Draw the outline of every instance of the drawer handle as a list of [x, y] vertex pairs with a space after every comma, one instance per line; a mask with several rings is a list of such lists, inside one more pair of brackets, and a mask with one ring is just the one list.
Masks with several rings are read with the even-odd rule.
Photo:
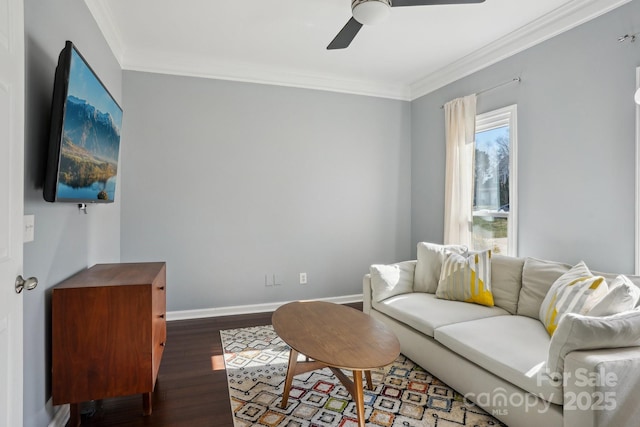
[[160, 290], [164, 290], [165, 288], [165, 286], [161, 286], [157, 288]]
[[165, 342], [161, 342], [160, 345], [161, 347], [165, 347]]
[[164, 319], [165, 318], [165, 314], [161, 314], [160, 313], [159, 318], [163, 318]]

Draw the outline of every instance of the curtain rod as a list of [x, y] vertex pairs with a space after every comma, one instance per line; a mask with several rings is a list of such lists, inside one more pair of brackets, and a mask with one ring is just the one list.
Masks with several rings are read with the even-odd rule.
[[[479, 95], [510, 84], [515, 83], [520, 83], [521, 81], [521, 77], [517, 77], [507, 81], [503, 82], [494, 86], [482, 90], [477, 92], [476, 95]], [[441, 105], [440, 109], [444, 109], [444, 105]]]

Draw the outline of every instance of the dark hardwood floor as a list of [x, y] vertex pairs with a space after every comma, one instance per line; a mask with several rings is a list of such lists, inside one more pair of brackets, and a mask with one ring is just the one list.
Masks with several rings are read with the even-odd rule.
[[[82, 407], [82, 426], [105, 427], [109, 426], [130, 427], [146, 426], [165, 427], [171, 426], [200, 427], [232, 427], [233, 425], [219, 331], [229, 329], [271, 324], [271, 313], [254, 314], [168, 322], [167, 327], [167, 343], [161, 364], [153, 397], [153, 413], [148, 416], [142, 416], [142, 399], [140, 395], [106, 399], [100, 401], [84, 403]], [[362, 303], [348, 305], [361, 310]]]

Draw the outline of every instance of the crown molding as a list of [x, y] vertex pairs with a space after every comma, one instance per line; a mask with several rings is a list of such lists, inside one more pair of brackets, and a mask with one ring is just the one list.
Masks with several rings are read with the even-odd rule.
[[632, 0], [573, 0], [534, 21], [474, 52], [426, 76], [410, 85], [411, 101], [418, 98], [507, 58], [606, 13], [631, 1]]
[[195, 55], [180, 54], [148, 50], [127, 49], [122, 65], [123, 69], [130, 70], [193, 77], [207, 78], [302, 88], [410, 101], [409, 86], [404, 84], [374, 81], [348, 79], [337, 76], [314, 74], [293, 70], [248, 63], [222, 61]]
[[84, 0], [122, 69], [194, 77], [209, 78], [254, 83], [304, 88], [409, 101], [411, 96], [408, 84], [348, 79], [337, 76], [329, 76], [281, 69], [255, 64], [223, 62], [201, 57], [180, 55], [158, 51], [144, 51], [125, 47], [121, 34], [108, 1], [102, 0]]
[[189, 56], [159, 51], [144, 51], [126, 47], [108, 1], [104, 0], [84, 0], [121, 67], [127, 70], [275, 85], [310, 89], [410, 101], [418, 98], [573, 28], [627, 3], [632, 0], [573, 0], [532, 22], [472, 53], [409, 84], [404, 83], [358, 80], [285, 69], [255, 64], [220, 61], [198, 56]]
[[100, 0], [84, 0], [85, 3], [97, 24], [105, 39], [121, 68], [122, 68], [124, 53], [124, 44], [122, 40], [120, 30], [116, 22], [113, 17], [114, 16], [108, 2]]

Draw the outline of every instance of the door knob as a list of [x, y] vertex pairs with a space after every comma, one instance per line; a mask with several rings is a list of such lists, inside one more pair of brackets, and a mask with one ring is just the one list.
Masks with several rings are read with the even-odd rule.
[[28, 289], [26, 290], [31, 290], [35, 288], [38, 284], [38, 279], [34, 277], [31, 277], [25, 280], [21, 275], [18, 275], [16, 279], [15, 286], [16, 293], [21, 293], [24, 288]]

